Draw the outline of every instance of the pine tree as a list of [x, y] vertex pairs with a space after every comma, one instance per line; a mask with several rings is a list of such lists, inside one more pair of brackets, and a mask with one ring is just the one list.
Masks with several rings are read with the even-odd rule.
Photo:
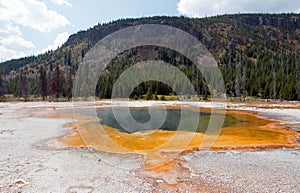
[[72, 76], [73, 78], [72, 73], [72, 68], [70, 68], [69, 71], [69, 73], [67, 77], [66, 86], [66, 95], [69, 101], [72, 97], [72, 93], [73, 81]]
[[153, 94], [151, 86], [150, 87], [149, 86], [146, 94], [145, 97], [146, 100], [152, 100], [153, 98]]
[[158, 100], [157, 90], [156, 92], [155, 90], [154, 96], [154, 100]]
[[28, 78], [25, 72], [22, 71], [20, 74], [20, 83], [19, 81], [21, 92], [21, 96], [23, 96], [26, 103], [28, 101], [29, 97], [29, 91], [28, 82]]
[[247, 96], [246, 89], [246, 69], [244, 66], [242, 73], [242, 100], [245, 101], [246, 99], [246, 94]]
[[0, 71], [0, 97], [4, 96], [4, 85], [3, 74], [1, 70]]
[[40, 68], [40, 93], [42, 97], [43, 101], [47, 98], [48, 94], [48, 90], [47, 75], [46, 71], [42, 65]]
[[241, 100], [241, 93], [240, 89], [241, 77], [242, 73], [241, 68], [241, 55], [236, 64], [236, 82], [235, 86], [236, 96], [237, 97]]
[[296, 87], [297, 91], [296, 89], [297, 94], [297, 98], [300, 102], [300, 68], [299, 59], [296, 55], [295, 57], [295, 61], [296, 65], [295, 64], [296, 68], [296, 85], [297, 89]]
[[271, 66], [273, 81], [273, 98], [275, 101], [277, 97], [276, 90], [276, 74], [274, 66], [274, 57], [272, 53]]
[[80, 90], [81, 95], [83, 98], [83, 100], [87, 100], [88, 96], [88, 86], [85, 80], [84, 81], [81, 85]]
[[50, 84], [50, 93], [51, 95], [55, 95], [55, 99], [56, 97], [57, 99], [61, 96], [62, 90], [62, 81], [63, 83], [62, 78], [61, 71], [58, 63], [55, 68], [53, 73], [52, 74]]

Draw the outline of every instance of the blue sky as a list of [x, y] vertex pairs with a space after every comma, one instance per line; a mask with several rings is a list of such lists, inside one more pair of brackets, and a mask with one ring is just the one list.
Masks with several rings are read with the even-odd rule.
[[268, 13], [291, 12], [300, 13], [300, 1], [296, 0], [198, 0], [43, 0], [0, 0], [0, 61], [36, 54], [42, 53], [50, 49], [55, 49], [66, 41], [69, 35], [88, 28], [92, 27], [98, 23], [103, 23], [122, 18], [161, 15], [175, 16], [182, 15], [193, 17], [200, 17], [228, 13]]

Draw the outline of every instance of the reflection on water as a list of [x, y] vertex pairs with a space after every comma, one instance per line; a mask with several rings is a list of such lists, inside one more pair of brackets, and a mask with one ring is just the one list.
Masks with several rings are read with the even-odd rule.
[[[166, 111], [167, 113], [165, 121], [158, 127], [160, 128], [155, 128], [156, 125], [148, 126], [144, 124], [149, 122], [151, 118], [148, 108], [130, 108], [130, 111], [126, 111], [126, 109], [122, 108], [115, 108], [113, 113], [112, 108], [103, 108], [97, 110], [97, 114], [100, 119], [100, 123], [111, 127], [127, 133], [131, 133], [149, 130], [163, 130], [174, 131], [178, 130], [185, 131], [189, 131], [206, 132], [208, 126], [211, 118], [218, 119], [218, 118], [222, 120], [224, 117], [224, 122], [223, 127], [231, 126], [240, 122], [242, 122], [231, 115], [213, 114], [209, 113], [200, 111], [196, 111], [187, 109], [151, 109], [152, 116], [159, 117]], [[129, 125], [128, 127], [124, 128], [119, 124], [120, 120], [117, 121], [114, 113], [118, 113], [122, 120], [128, 120], [128, 118], [132, 116], [134, 120], [142, 125], [144, 125], [140, 127], [135, 125]], [[127, 128], [131, 126], [130, 130]]]

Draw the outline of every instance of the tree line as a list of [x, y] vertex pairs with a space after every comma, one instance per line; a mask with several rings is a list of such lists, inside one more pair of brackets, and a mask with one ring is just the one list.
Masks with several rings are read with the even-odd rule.
[[[259, 52], [255, 50], [264, 48], [257, 48], [252, 46], [242, 50], [234, 49], [226, 52], [219, 60], [219, 67], [222, 73], [224, 80], [226, 94], [228, 98], [244, 100], [248, 97], [252, 97], [265, 99], [286, 100], [299, 100], [300, 96], [300, 75], [299, 52], [285, 49], [285, 51], [275, 54], [271, 51]], [[51, 99], [65, 98], [69, 100], [72, 98], [73, 84], [76, 72], [72, 65], [67, 67], [58, 63], [51, 69], [46, 69], [43, 65], [39, 65], [38, 76], [33, 76], [25, 70], [5, 81], [3, 73], [0, 73], [0, 95], [11, 94], [15, 97], [23, 97], [27, 102], [30, 96], [41, 97], [42, 100]], [[127, 69], [133, 65], [132, 60], [147, 60], [148, 56], [138, 54], [145, 48], [141, 47], [129, 50], [120, 57], [112, 61], [106, 68], [106, 73], [100, 76], [96, 88], [89, 88], [90, 84], [84, 80], [80, 86], [82, 91], [89, 89], [94, 89], [95, 97], [102, 98], [111, 98], [113, 86], [121, 74]], [[163, 48], [147, 47], [147, 50], [154, 50], [157, 54], [156, 60], [162, 60], [180, 69], [190, 81], [194, 87], [197, 94], [203, 99], [207, 99], [212, 93], [207, 82], [198, 68], [188, 59], [176, 52]], [[173, 81], [171, 86], [164, 83], [155, 81], [147, 81], [142, 83], [132, 90], [130, 97], [136, 99], [156, 99], [158, 95], [181, 95], [174, 90], [183, 89], [187, 86], [182, 84], [182, 81], [177, 74], [167, 74]], [[152, 72], [150, 68], [146, 73], [157, 73], [153, 76], [164, 76], [158, 71]], [[135, 77], [130, 77], [134, 79], [138, 76], [138, 71]]]

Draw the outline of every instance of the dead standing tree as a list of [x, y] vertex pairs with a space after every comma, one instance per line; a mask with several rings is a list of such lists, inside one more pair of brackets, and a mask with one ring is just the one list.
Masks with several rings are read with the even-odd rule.
[[[296, 84], [297, 90], [296, 89], [297, 94], [297, 98], [300, 102], [300, 69], [299, 58], [295, 53], [296, 72], [297, 70], [296, 74], [297, 78], [296, 76], [296, 82], [297, 80]], [[300, 53], [298, 52], [300, 51], [296, 52], [296, 53]]]
[[241, 56], [239, 53], [239, 58], [237, 58], [236, 65], [236, 79], [235, 90], [236, 96], [240, 101], [241, 99], [241, 85], [242, 75], [241, 60]]
[[0, 98], [4, 96], [4, 80], [2, 71], [0, 69]]
[[21, 96], [23, 96], [26, 103], [27, 101], [28, 103], [29, 95], [28, 79], [28, 78], [25, 72], [23, 70], [20, 74], [20, 82]]
[[56, 100], [57, 99], [61, 96], [62, 90], [63, 80], [61, 72], [59, 65], [60, 64], [56, 64], [56, 66], [52, 74], [50, 84], [50, 94], [55, 96]]
[[43, 101], [47, 98], [48, 94], [47, 75], [46, 71], [42, 65], [40, 68], [40, 90]]

